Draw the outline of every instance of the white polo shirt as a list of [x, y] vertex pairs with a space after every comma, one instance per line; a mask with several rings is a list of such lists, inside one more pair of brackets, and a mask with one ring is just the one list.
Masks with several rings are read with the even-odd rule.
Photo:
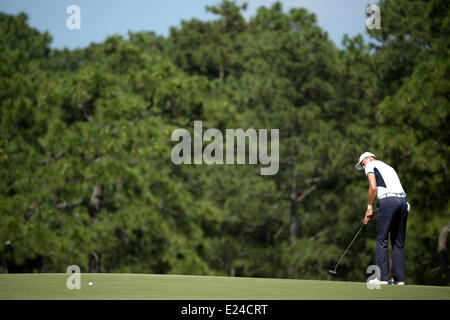
[[371, 173], [375, 175], [376, 179], [377, 187], [377, 195], [378, 199], [387, 193], [393, 193], [407, 197], [404, 191], [400, 181], [396, 172], [394, 169], [385, 163], [379, 160], [375, 160], [367, 163], [365, 167], [365, 174], [367, 175]]

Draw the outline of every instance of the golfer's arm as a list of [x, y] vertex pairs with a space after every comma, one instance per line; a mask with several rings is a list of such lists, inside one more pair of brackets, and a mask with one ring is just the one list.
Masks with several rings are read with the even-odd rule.
[[377, 186], [376, 181], [375, 174], [369, 173], [368, 176], [369, 183], [368, 196], [368, 204], [373, 206], [377, 192]]

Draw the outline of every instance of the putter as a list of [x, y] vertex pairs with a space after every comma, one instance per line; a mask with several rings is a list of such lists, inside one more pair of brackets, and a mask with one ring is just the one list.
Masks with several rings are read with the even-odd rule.
[[[333, 275], [337, 275], [337, 268], [342, 259], [345, 255], [356, 238], [363, 228], [365, 226], [363, 222], [362, 222], [360, 227], [358, 231], [352, 240], [342, 256], [341, 257], [335, 267], [334, 270], [328, 270], [329, 273]], [[378, 213], [379, 209], [378, 205], [374, 210], [374, 215], [376, 215]]]
[[337, 275], [337, 268], [340, 263], [342, 259], [345, 255], [353, 243], [356, 238], [363, 228], [364, 227], [364, 223], [361, 223], [361, 225], [358, 231], [352, 240], [342, 256], [341, 257], [335, 267], [334, 270], [328, 270], [329, 273], [333, 275]]

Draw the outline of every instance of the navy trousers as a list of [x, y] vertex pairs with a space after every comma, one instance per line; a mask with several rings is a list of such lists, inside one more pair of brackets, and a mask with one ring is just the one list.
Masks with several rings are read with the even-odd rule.
[[382, 281], [389, 281], [389, 260], [388, 241], [389, 233], [391, 238], [392, 253], [393, 275], [394, 281], [404, 281], [406, 272], [404, 248], [406, 235], [406, 226], [408, 213], [407, 208], [407, 203], [406, 198], [387, 197], [380, 200], [379, 205], [379, 211], [376, 217], [376, 231], [377, 235], [376, 240], [376, 263], [381, 272], [380, 279]]

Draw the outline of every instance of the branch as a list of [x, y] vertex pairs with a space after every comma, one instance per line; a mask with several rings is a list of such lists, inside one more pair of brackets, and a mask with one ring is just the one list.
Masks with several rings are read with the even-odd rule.
[[302, 201], [303, 199], [313, 191], [316, 189], [317, 185], [318, 184], [316, 184], [312, 186], [298, 196], [295, 201], [298, 202]]
[[330, 232], [332, 229], [330, 228], [325, 230], [324, 230], [309, 238], [308, 240], [311, 241], [323, 236]]
[[38, 163], [43, 164], [44, 164], [48, 166], [50, 162], [51, 163], [53, 163], [54, 162], [63, 156], [63, 154], [64, 153], [60, 152], [59, 153], [55, 155], [55, 156], [45, 160], [43, 160]]
[[312, 178], [308, 178], [303, 181], [307, 184], [314, 182], [312, 183], [317, 183], [321, 181], [322, 180], [324, 179], [321, 177], [314, 177]]
[[70, 209], [83, 203], [84, 201], [85, 200], [81, 198], [72, 202], [68, 202], [66, 201], [58, 203], [57, 207], [60, 209], [65, 211]]
[[284, 230], [284, 227], [281, 225], [273, 236], [274, 241]]

